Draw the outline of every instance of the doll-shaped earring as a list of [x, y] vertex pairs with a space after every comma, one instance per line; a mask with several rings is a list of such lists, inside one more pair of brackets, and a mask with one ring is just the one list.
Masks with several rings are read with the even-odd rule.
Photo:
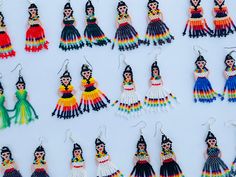
[[32, 3], [31, 0], [27, 0], [30, 2], [30, 6], [28, 8], [29, 15], [28, 22], [28, 26], [26, 34], [26, 39], [25, 50], [28, 52], [39, 52], [39, 51], [44, 49], [48, 49], [48, 44], [50, 43], [46, 40], [45, 35], [44, 29], [43, 29], [38, 12], [38, 6], [37, 8], [36, 4]]
[[119, 0], [117, 8], [118, 14], [118, 16], [116, 20], [117, 31], [116, 31], [112, 48], [113, 49], [116, 43], [118, 43], [118, 47], [120, 51], [131, 50], [138, 48], [139, 46], [142, 42], [140, 39], [138, 34], [132, 25], [131, 18], [128, 13], [128, 7], [124, 1], [120, 0]]
[[139, 125], [138, 124], [143, 123], [145, 124], [145, 126], [141, 128], [140, 129], [140, 137], [137, 143], [137, 152], [135, 153], [134, 160], [135, 165], [130, 175], [130, 177], [156, 177], [154, 170], [151, 164], [150, 163], [150, 157], [147, 150], [147, 145], [145, 140], [143, 136], [143, 130], [146, 126], [146, 123], [143, 121], [142, 121], [135, 125], [135, 127]]
[[100, 46], [104, 46], [111, 42], [111, 40], [106, 37], [104, 33], [98, 25], [97, 19], [95, 16], [95, 9], [91, 1], [92, 0], [88, 0], [85, 7], [86, 19], [86, 27], [84, 32], [84, 36], [86, 43], [87, 46], [91, 47], [94, 45]]
[[112, 106], [115, 106], [115, 104], [119, 103], [118, 112], [117, 110], [118, 115], [123, 116], [127, 118], [134, 116], [138, 116], [142, 113], [143, 107], [138, 95], [136, 91], [136, 88], [133, 77], [133, 72], [131, 66], [126, 63], [125, 59], [124, 58], [124, 62], [126, 65], [125, 69], [123, 72], [123, 81], [122, 85], [123, 89], [120, 99], [115, 101]]
[[15, 120], [13, 121], [17, 124], [24, 125], [22, 124], [27, 124], [35, 120], [36, 119], [38, 119], [38, 116], [35, 110], [28, 100], [28, 93], [26, 90], [26, 84], [21, 73], [22, 68], [21, 64], [18, 64], [12, 71], [12, 72], [15, 70], [20, 66], [18, 80], [16, 84], [15, 83], [16, 87], [17, 90], [15, 94], [17, 101], [13, 110], [10, 111], [14, 112], [14, 116], [10, 117]]
[[100, 134], [96, 139], [95, 142], [96, 154], [97, 168], [97, 177], [113, 177], [111, 176], [118, 177], [123, 177], [123, 175], [111, 161], [111, 160], [110, 156], [106, 150], [106, 146], [104, 142], [101, 140], [102, 130]]
[[197, 101], [204, 103], [211, 103], [216, 100], [217, 97], [223, 98], [221, 94], [216, 93], [213, 89], [209, 80], [208, 79], [209, 71], [207, 67], [206, 66], [207, 62], [201, 54], [201, 53], [199, 50], [199, 55], [196, 61], [195, 62], [196, 68], [194, 72], [195, 83], [193, 92], [194, 96], [194, 102], [199, 102]]
[[148, 45], [152, 44], [156, 46], [157, 44], [162, 45], [166, 43], [171, 43], [174, 38], [170, 33], [169, 29], [165, 23], [163, 21], [163, 15], [160, 9], [159, 8], [159, 2], [156, 0], [149, 0], [147, 6], [149, 11], [148, 12], [148, 26], [146, 32], [144, 43], [144, 44]]
[[224, 88], [223, 98], [226, 94], [229, 102], [236, 102], [236, 71], [235, 60], [232, 56], [232, 53], [236, 51], [232, 51], [225, 57], [225, 61], [224, 62], [226, 66], [224, 73], [226, 80], [227, 78]]
[[60, 97], [54, 110], [52, 114], [52, 116], [56, 115], [58, 119], [59, 118], [68, 119], [76, 117], [78, 117], [80, 113], [81, 115], [82, 113], [81, 109], [80, 111], [75, 95], [74, 97], [75, 91], [73, 85], [71, 84], [72, 80], [72, 78], [68, 70], [68, 67], [69, 61], [67, 58], [64, 62], [62, 67], [58, 73], [59, 75], [65, 64], [65, 70], [63, 74], [60, 78], [61, 85], [60, 86], [58, 92], [60, 96]]
[[81, 36], [79, 32], [76, 28], [76, 22], [74, 17], [73, 16], [73, 10], [70, 3], [70, 0], [68, 0], [64, 7], [63, 18], [63, 23], [62, 21], [63, 26], [63, 30], [62, 30], [60, 43], [59, 48], [60, 48], [65, 51], [72, 50], [77, 50], [84, 47], [84, 43]]
[[[151, 111], [166, 110], [168, 106], [172, 106], [170, 98], [171, 98], [177, 101], [177, 99], [172, 93], [168, 91], [164, 88], [162, 79], [159, 68], [157, 64], [157, 61], [156, 61], [152, 64], [151, 69], [151, 75], [150, 84], [151, 86], [148, 91], [145, 97], [144, 102], [144, 106], [147, 110]], [[156, 58], [157, 60], [157, 55]]]
[[72, 137], [72, 133], [70, 131], [69, 137], [68, 136], [69, 130], [67, 130], [67, 134], [66, 139], [68, 138], [70, 139], [73, 144], [72, 157], [70, 164], [71, 171], [69, 177], [87, 177], [87, 174], [85, 165], [85, 161], [83, 157], [83, 151], [81, 147], [78, 143], [76, 143]]
[[157, 125], [160, 124], [161, 124], [161, 126], [160, 130], [162, 138], [161, 139], [161, 151], [160, 158], [161, 162], [160, 173], [160, 177], [174, 177], [172, 176], [184, 177], [184, 175], [180, 167], [176, 161], [176, 156], [172, 148], [172, 141], [163, 133], [162, 128], [162, 124], [159, 122], [157, 122], [155, 126], [155, 135], [153, 136], [156, 136], [157, 132]]
[[1, 167], [0, 166], [1, 172], [2, 172], [4, 173], [3, 177], [22, 177], [22, 176], [17, 168], [17, 165], [14, 160], [12, 156], [12, 154], [9, 148], [5, 146], [1, 148], [1, 156], [2, 160]]
[[45, 155], [46, 155], [45, 151], [42, 145], [42, 140], [41, 143], [36, 149], [34, 153], [34, 159], [33, 163], [32, 168], [33, 173], [32, 173], [31, 177], [49, 177], [48, 172], [48, 167], [47, 163], [45, 159]]
[[214, 0], [215, 5], [213, 11], [214, 18], [214, 22], [215, 28], [214, 37], [225, 37], [231, 33], [234, 33], [236, 31], [236, 27], [233, 21], [229, 15], [228, 11], [228, 7], [225, 4], [225, 0]]
[[5, 106], [5, 102], [4, 89], [1, 82], [2, 76], [1, 72], [0, 75], [0, 129], [4, 129], [8, 127], [10, 127], [11, 123], [11, 120], [9, 116], [8, 111]]
[[[212, 125], [215, 121], [215, 119], [214, 118], [214, 122], [210, 122], [211, 120], [210, 118], [209, 121], [207, 123], [209, 127], [208, 133], [206, 138], [205, 141], [207, 145], [207, 149], [205, 153], [206, 161], [204, 165], [202, 173], [202, 177], [216, 176], [223, 177], [230, 177], [230, 171], [224, 162], [222, 161], [221, 156], [221, 152], [217, 144], [217, 139], [211, 131], [211, 123]], [[206, 125], [206, 122], [205, 124], [202, 125]]]
[[[2, 12], [0, 10], [0, 58], [5, 59], [9, 57], [14, 57], [16, 53], [13, 49], [10, 38], [7, 32], [7, 28], [5, 23], [4, 20], [5, 19]], [[0, 9], [1, 7], [3, 2], [0, 2]]]
[[189, 37], [192, 38], [197, 38], [207, 36], [207, 34], [210, 36], [212, 36], [213, 30], [210, 29], [206, 21], [206, 20], [203, 15], [204, 15], [203, 9], [201, 5], [201, 0], [190, 0], [191, 6], [189, 9], [189, 14], [190, 16], [187, 22], [184, 30], [183, 35], [186, 35], [186, 32], [189, 28]]
[[[81, 68], [81, 72], [80, 73], [82, 77], [81, 85], [80, 88], [82, 91], [79, 107], [81, 111], [86, 112], [90, 112], [91, 107], [93, 109], [91, 110], [98, 111], [107, 107], [107, 103], [110, 103], [110, 101], [107, 97], [102, 91], [97, 88], [98, 87], [98, 83], [97, 82], [92, 75], [92, 66], [87, 64], [83, 64]], [[89, 62], [86, 59], [87, 63]]]

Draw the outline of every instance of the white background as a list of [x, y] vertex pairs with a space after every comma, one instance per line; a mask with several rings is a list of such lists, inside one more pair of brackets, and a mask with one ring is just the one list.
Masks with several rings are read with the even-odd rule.
[[[194, 82], [193, 77], [194, 63], [198, 54], [193, 51], [193, 45], [200, 45], [209, 52], [203, 54], [208, 62], [207, 66], [211, 72], [209, 78], [216, 91], [222, 93], [225, 82], [223, 75], [224, 66], [224, 59], [228, 51], [223, 48], [227, 46], [235, 46], [235, 34], [221, 39], [208, 37], [194, 40], [182, 35], [186, 22], [189, 5], [189, 0], [160, 0], [160, 7], [167, 23], [176, 39], [172, 44], [164, 46], [158, 62], [164, 82], [166, 87], [173, 91], [181, 103], [167, 113], [145, 114], [139, 118], [128, 120], [115, 116], [115, 109], [110, 107], [97, 113], [85, 114], [73, 120], [61, 120], [50, 116], [58, 99], [57, 92], [60, 77], [57, 73], [66, 57], [70, 59], [69, 70], [73, 78], [73, 84], [78, 91], [77, 95], [78, 99], [81, 93], [78, 88], [81, 80], [80, 73], [81, 65], [85, 63], [82, 55], [85, 55], [93, 66], [94, 70], [93, 74], [99, 83], [99, 88], [105, 92], [111, 100], [115, 100], [119, 97], [121, 90], [122, 75], [124, 64], [118, 71], [119, 54], [118, 50], [111, 50], [109, 46], [101, 48], [85, 48], [79, 51], [63, 52], [58, 48], [61, 30], [62, 12], [66, 0], [49, 1], [41, 0], [35, 1], [38, 6], [41, 19], [45, 29], [47, 38], [50, 43], [48, 51], [33, 54], [24, 52], [24, 44], [26, 23], [28, 16], [27, 10], [29, 3], [25, 0], [9, 0], [4, 2], [2, 7], [9, 33], [17, 54], [15, 58], [0, 61], [0, 70], [3, 75], [2, 81], [9, 109], [14, 107], [14, 100], [15, 84], [18, 78], [18, 72], [9, 72], [20, 62], [23, 67], [23, 75], [27, 85], [27, 89], [30, 94], [30, 100], [39, 115], [40, 119], [26, 126], [13, 126], [9, 129], [0, 132], [0, 146], [9, 145], [24, 177], [31, 175], [30, 167], [32, 163], [34, 150], [40, 143], [38, 139], [43, 135], [48, 141], [43, 143], [47, 153], [47, 159], [49, 167], [49, 173], [51, 177], [64, 177], [69, 175], [69, 162], [71, 157], [72, 143], [68, 141], [64, 143], [66, 129], [72, 129], [74, 139], [80, 143], [83, 148], [88, 172], [91, 177], [96, 175], [95, 152], [94, 141], [98, 134], [100, 125], [107, 125], [107, 135], [105, 139], [107, 145], [107, 149], [111, 156], [113, 161], [127, 177], [133, 168], [132, 159], [136, 149], [136, 144], [139, 137], [139, 127], [134, 128], [131, 126], [142, 120], [146, 121], [148, 125], [144, 132], [152, 164], [157, 174], [159, 174], [160, 134], [153, 138], [155, 122], [159, 120], [163, 122], [164, 131], [172, 139], [178, 162], [186, 176], [196, 177], [200, 176], [204, 161], [203, 153], [207, 147], [204, 142], [208, 127], [202, 127], [202, 123], [207, 121], [209, 117], [214, 116], [217, 120], [212, 129], [218, 139], [218, 144], [222, 151], [225, 162], [230, 165], [236, 155], [235, 150], [236, 142], [234, 129], [224, 126], [224, 122], [235, 118], [235, 104], [218, 101], [212, 104], [194, 104], [192, 92]], [[143, 46], [136, 50], [125, 53], [128, 63], [132, 66], [139, 95], [143, 98], [148, 88], [148, 83], [150, 76], [150, 67], [154, 60], [156, 47], [147, 47]], [[115, 31], [115, 22], [117, 1], [105, 0], [93, 0], [100, 26], [109, 38], [113, 38]], [[134, 26], [143, 39], [146, 30], [147, 0], [140, 1], [126, 0]], [[84, 8], [86, 0], [78, 1], [72, 0], [72, 4], [79, 31], [83, 34], [85, 17]], [[213, 7], [213, 0], [201, 2], [209, 25], [213, 27], [211, 11]], [[232, 0], [226, 0], [230, 13], [236, 23], [236, 17], [235, 9], [236, 2]]]

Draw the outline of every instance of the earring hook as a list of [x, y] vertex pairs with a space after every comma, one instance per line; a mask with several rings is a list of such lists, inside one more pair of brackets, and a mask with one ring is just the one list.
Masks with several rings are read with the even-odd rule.
[[234, 120], [229, 120], [224, 123], [225, 125], [226, 126], [231, 125], [236, 127], [236, 121]]
[[40, 146], [42, 146], [43, 142], [47, 142], [47, 140], [44, 136], [40, 136], [42, 137], [39, 137]]
[[202, 126], [208, 125], [208, 128], [211, 132], [211, 127], [216, 121], [217, 120], [213, 117], [210, 117], [207, 122], [203, 123]]
[[20, 67], [19, 72], [19, 76], [21, 76], [21, 72], [23, 68], [21, 64], [20, 63], [16, 65], [16, 67], [10, 72], [14, 72], [18, 67]]
[[194, 45], [193, 48], [193, 50], [199, 54], [200, 55], [203, 53], [200, 51], [207, 52], [207, 50], [198, 45]]
[[64, 144], [69, 138], [70, 140], [74, 145], [75, 142], [73, 138], [72, 137], [72, 131], [69, 129], [67, 129], [65, 133], [66, 136], [65, 137]]
[[161, 121], [157, 121], [155, 124], [155, 130], [154, 137], [156, 137], [157, 133], [157, 128], [159, 124], [160, 126], [160, 132], [163, 136], [164, 132], [163, 134], [163, 125]]
[[0, 80], [3, 78], [2, 73], [0, 73]]
[[121, 61], [122, 59], [124, 63], [127, 67], [128, 64], [126, 60], [126, 57], [122, 52], [119, 56], [119, 62], [118, 69], [119, 69], [121, 65]]
[[[104, 138], [106, 138], [107, 129], [106, 125], [103, 125], [99, 127], [99, 133], [98, 138], [100, 138], [101, 140], [101, 138], [104, 133]], [[104, 132], [102, 130], [103, 128]]]
[[67, 59], [65, 60], [64, 61], [61, 68], [57, 74], [59, 74], [62, 70], [65, 65], [65, 71], [69, 70], [68, 69], [69, 59]]
[[85, 55], [83, 56], [88, 65], [90, 66], [93, 71], [93, 67], [90, 63]]
[[134, 124], [132, 127], [136, 127], [141, 124], [143, 124], [142, 128], [141, 126], [140, 129], [140, 134], [142, 135], [143, 134], [143, 130], [147, 125], [148, 124], [144, 121], [142, 121], [138, 122], [135, 126]]
[[[155, 52], [155, 55], [154, 58], [156, 62], [158, 60], [158, 56], [160, 56], [162, 52], [162, 48], [161, 47], [158, 47], [157, 49], [148, 53], [150, 55]], [[156, 52], [155, 51], [156, 51]]]
[[[236, 47], [224, 47], [224, 49], [236, 49]], [[230, 55], [235, 52], [236, 52], [236, 50], [232, 50], [229, 52], [229, 56]]]
[[31, 0], [26, 0], [30, 3], [28, 4], [32, 4], [34, 2]]

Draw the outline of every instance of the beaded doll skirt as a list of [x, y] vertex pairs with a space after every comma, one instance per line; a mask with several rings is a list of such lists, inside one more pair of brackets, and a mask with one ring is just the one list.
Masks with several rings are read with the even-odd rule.
[[80, 34], [78, 30], [72, 25], [66, 25], [63, 29], [61, 34], [61, 38], [59, 48], [60, 48], [65, 51], [69, 50], [73, 50], [75, 49], [77, 50], [84, 47], [84, 43]]
[[69, 176], [70, 177], [87, 177], [87, 174], [84, 168], [72, 168], [71, 173]]
[[230, 33], [234, 33], [236, 31], [236, 27], [233, 21], [230, 17], [226, 16], [228, 17], [217, 18], [216, 17], [214, 21], [215, 29], [214, 36], [217, 37], [224, 37], [230, 34]]
[[172, 93], [168, 92], [167, 90], [162, 87], [164, 86], [151, 86], [146, 95], [144, 101], [144, 106], [148, 111], [152, 111], [167, 110], [167, 107], [172, 105], [171, 102], [170, 97], [171, 97], [176, 100], [176, 96], [175, 98]]
[[229, 177], [230, 177], [230, 172], [228, 168], [224, 162], [218, 157], [210, 157], [206, 160], [202, 173], [202, 177], [207, 177], [211, 176], [212, 173], [212, 177], [220, 176]]
[[28, 52], [37, 52], [43, 49], [48, 49], [48, 44], [50, 43], [46, 40], [45, 35], [44, 29], [39, 25], [31, 25], [27, 31], [26, 34], [26, 41], [25, 50]]
[[59, 118], [69, 119], [71, 118], [78, 117], [80, 112], [82, 115], [82, 111], [80, 110], [75, 96], [73, 96], [69, 98], [61, 98], [59, 99], [55, 109], [52, 114], [52, 116], [56, 115]]
[[2, 105], [0, 105], [0, 129], [4, 129], [5, 128], [10, 127], [10, 122], [11, 124], [10, 120], [11, 120], [9, 116], [8, 112], [4, 106]]
[[228, 97], [228, 101], [231, 102], [236, 102], [236, 76], [230, 76], [227, 80], [224, 88], [224, 92], [223, 96], [227, 95]]
[[149, 45], [152, 43], [154, 44], [152, 45], [161, 45], [166, 43], [171, 43], [174, 38], [170, 33], [169, 29], [163, 21], [158, 18], [159, 19], [152, 20], [148, 25], [145, 37], [144, 44]]
[[118, 111], [117, 113], [121, 116], [127, 117], [138, 116], [142, 113], [143, 108], [140, 100], [138, 95], [137, 94], [134, 90], [128, 91], [130, 90], [124, 90], [122, 94], [121, 93], [120, 101]]
[[123, 177], [123, 174], [118, 170], [117, 169], [112, 162], [109, 161], [104, 163], [99, 163], [98, 167], [97, 168], [97, 177]]
[[230, 173], [231, 177], [236, 177], [236, 157], [235, 159], [231, 166], [231, 170]]
[[8, 169], [10, 170], [6, 170], [4, 173], [3, 177], [22, 177], [22, 176], [19, 171], [18, 171], [14, 169]]
[[111, 42], [111, 40], [107, 38], [99, 26], [95, 23], [91, 23], [87, 25], [84, 32], [84, 36], [86, 43], [87, 46], [92, 47], [92, 45], [95, 45], [102, 46], [106, 45]]
[[0, 58], [4, 58], [2, 59], [15, 56], [15, 51], [13, 49], [9, 36], [5, 31], [1, 31], [3, 32], [0, 32], [0, 40], [1, 38], [0, 43]]
[[128, 23], [123, 23], [125, 24], [120, 24], [120, 25], [117, 30], [115, 36], [114, 42], [112, 48], [113, 50], [116, 40], [118, 43], [118, 47], [120, 51], [131, 50], [138, 48], [139, 46], [142, 42], [139, 38], [139, 36], [137, 32], [136, 31], [133, 26], [132, 26]]
[[40, 171], [42, 170], [35, 170], [31, 176], [32, 177], [49, 177], [49, 176], [45, 170]]
[[152, 167], [148, 162], [142, 163], [137, 162], [132, 171], [130, 175], [130, 177], [154, 177], [156, 176], [154, 171]]
[[194, 101], [196, 102], [198, 101], [204, 103], [210, 103], [216, 100], [216, 96], [223, 98], [222, 97], [222, 96], [214, 91], [212, 87], [210, 82], [209, 81], [206, 77], [199, 77], [196, 81], [194, 87]]
[[161, 165], [160, 172], [160, 177], [174, 177], [172, 176], [180, 177], [184, 177], [184, 176], [181, 169], [180, 168], [178, 164], [174, 161], [169, 161], [171, 162], [163, 162], [163, 165]]

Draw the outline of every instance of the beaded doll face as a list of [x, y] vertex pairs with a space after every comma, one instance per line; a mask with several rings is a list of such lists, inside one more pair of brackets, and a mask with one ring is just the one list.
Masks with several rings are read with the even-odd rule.
[[196, 64], [199, 69], [204, 69], [204, 68], [206, 64], [206, 62], [204, 61], [197, 61]]
[[156, 10], [158, 5], [158, 3], [156, 2], [151, 2], [153, 3], [149, 3], [148, 6], [151, 10]]
[[94, 13], [94, 9], [92, 7], [88, 7], [86, 10], [88, 15], [93, 15]]
[[153, 72], [152, 70], [153, 76], [159, 76], [159, 72], [158, 68], [153, 68]]
[[142, 151], [146, 150], [145, 149], [145, 144], [143, 143], [139, 143], [138, 145], [138, 149]]
[[66, 86], [68, 86], [70, 84], [71, 80], [71, 78], [69, 77], [62, 77], [61, 80], [62, 84]]
[[42, 157], [46, 154], [42, 151], [36, 151], [38, 152], [34, 152], [36, 153], [34, 154], [37, 160], [40, 160], [44, 158]]
[[87, 70], [89, 71], [84, 71], [83, 70], [82, 75], [85, 79], [89, 79], [91, 76], [91, 71]]
[[96, 146], [96, 150], [100, 153], [104, 152], [105, 145], [103, 144], [98, 145]]
[[225, 0], [217, 0], [215, 1], [219, 4], [217, 5], [222, 5], [224, 1]]
[[10, 152], [5, 152], [1, 154], [1, 157], [5, 160], [10, 160]]
[[193, 5], [197, 6], [199, 4], [200, 0], [192, 0], [190, 1], [194, 4]]
[[3, 93], [3, 89], [0, 89], [0, 95], [4, 94]]
[[73, 153], [75, 157], [77, 157], [81, 155], [81, 150], [79, 149], [76, 150], [75, 149]]
[[72, 13], [72, 9], [64, 9], [65, 18], [66, 17], [70, 17]]
[[25, 88], [25, 84], [23, 83], [18, 83], [16, 86], [18, 90], [24, 90]]
[[128, 9], [127, 6], [123, 5], [125, 6], [119, 6], [118, 9], [119, 13], [122, 15], [126, 14]]
[[131, 73], [127, 72], [125, 74], [124, 72], [124, 77], [126, 82], [130, 82], [132, 79]]
[[36, 16], [37, 14], [37, 9], [35, 8], [30, 8], [28, 11], [32, 18]]
[[216, 139], [208, 139], [207, 142], [210, 147], [215, 147], [217, 142]]
[[225, 63], [228, 67], [232, 68], [235, 64], [235, 60], [233, 59], [229, 59], [225, 61]]
[[165, 143], [164, 144], [163, 142], [162, 147], [165, 151], [168, 151], [170, 149], [171, 145], [171, 143], [169, 142]]

